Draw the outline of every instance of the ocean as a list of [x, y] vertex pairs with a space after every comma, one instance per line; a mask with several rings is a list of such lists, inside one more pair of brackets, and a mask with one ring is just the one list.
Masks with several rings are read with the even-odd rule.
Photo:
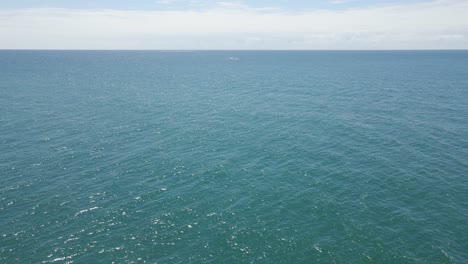
[[468, 263], [468, 51], [63, 51], [5, 51], [0, 51], [0, 263], [393, 263]]

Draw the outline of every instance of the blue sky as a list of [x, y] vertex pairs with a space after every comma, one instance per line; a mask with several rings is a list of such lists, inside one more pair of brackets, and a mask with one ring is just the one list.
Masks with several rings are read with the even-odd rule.
[[318, 1], [292, 0], [253, 0], [249, 1], [211, 0], [56, 0], [0, 0], [0, 49], [147, 49], [165, 50], [248, 49], [269, 50], [274, 49], [297, 50], [344, 50], [403, 49], [468, 49], [468, 0], [421, 0], [409, 1], [387, 0], [374, 1], [364, 0], [322, 0]]
[[288, 11], [301, 11], [317, 9], [327, 9], [332, 10], [382, 5], [386, 5], [418, 2], [418, 0], [408, 0], [404, 1], [398, 0], [320, 0], [313, 1], [301, 0], [261, 0], [239, 1], [205, 0], [110, 0], [44, 0], [40, 1], [36, 0], [4, 0], [0, 2], [0, 8], [49, 8], [53, 7], [58, 8], [83, 9], [106, 9], [129, 10], [198, 10], [215, 7], [224, 2], [241, 3], [256, 8], [269, 8], [273, 7]]

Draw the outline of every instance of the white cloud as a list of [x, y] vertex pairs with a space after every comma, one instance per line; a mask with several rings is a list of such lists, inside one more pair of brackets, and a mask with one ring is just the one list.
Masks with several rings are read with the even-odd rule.
[[272, 9], [266, 10], [250, 8], [238, 2], [221, 2], [216, 8], [203, 11], [128, 11], [106, 10], [32, 9], [8, 10], [0, 10], [0, 48], [9, 49], [441, 49], [468, 49], [468, 2], [463, 0], [440, 0], [434, 2], [371, 7], [332, 11], [322, 10], [302, 12], [287, 12]]
[[217, 5], [222, 8], [231, 9], [247, 9], [250, 7], [242, 3], [237, 1], [233, 2], [220, 1], [222, 2], [217, 2]]
[[156, 3], [159, 4], [164, 5], [168, 5], [173, 4], [177, 2], [177, 0], [157, 0]]
[[344, 4], [350, 2], [349, 0], [332, 0], [328, 2], [330, 2], [330, 3], [335, 5]]

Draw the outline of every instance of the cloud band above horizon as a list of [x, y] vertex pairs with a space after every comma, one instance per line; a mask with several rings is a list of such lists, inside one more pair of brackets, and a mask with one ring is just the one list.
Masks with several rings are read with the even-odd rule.
[[256, 9], [241, 5], [225, 5], [201, 11], [141, 11], [54, 9], [49, 8], [15, 9], [0, 10], [0, 49], [240, 49], [427, 49], [468, 49], [468, 2], [457, 0], [444, 0], [421, 3], [379, 6], [341, 10], [322, 10], [298, 12], [285, 12], [279, 9]]

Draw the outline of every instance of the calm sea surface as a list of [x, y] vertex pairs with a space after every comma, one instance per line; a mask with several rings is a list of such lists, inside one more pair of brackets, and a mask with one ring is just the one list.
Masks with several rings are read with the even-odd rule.
[[377, 263], [468, 263], [468, 51], [245, 52], [233, 51], [193, 52], [115, 51], [0, 51], [0, 263]]

